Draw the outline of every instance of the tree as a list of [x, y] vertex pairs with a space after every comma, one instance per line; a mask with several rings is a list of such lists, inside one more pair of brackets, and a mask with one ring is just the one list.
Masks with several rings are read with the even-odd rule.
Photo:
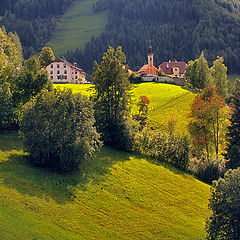
[[240, 189], [239, 187], [240, 183], [240, 168], [233, 170], [230, 169], [225, 175], [224, 178], [220, 178], [218, 181], [214, 181], [211, 190], [211, 197], [209, 205], [209, 208], [212, 212], [212, 214], [206, 223], [207, 237], [208, 240], [222, 239], [223, 240], [238, 240], [240, 235]]
[[17, 106], [19, 104], [21, 105], [27, 102], [33, 97], [39, 93], [43, 88], [49, 89], [49, 91], [52, 87], [52, 84], [49, 78], [46, 70], [41, 69], [39, 59], [36, 57], [32, 57], [26, 61], [25, 60], [24, 65], [19, 74], [13, 85], [13, 98], [14, 102]]
[[99, 135], [96, 131], [94, 124], [95, 123], [93, 110], [91, 102], [85, 97], [79, 94], [74, 96], [70, 90], [63, 91], [58, 89], [51, 91], [43, 90], [33, 99], [24, 105], [23, 110], [23, 115], [21, 120], [20, 127], [22, 137], [25, 151], [29, 152], [31, 161], [35, 164], [44, 167], [48, 167], [60, 172], [72, 172], [77, 170], [81, 162], [93, 156], [95, 151], [98, 150], [101, 145], [99, 139]]
[[134, 135], [131, 124], [130, 113], [130, 103], [131, 97], [130, 92], [131, 88], [126, 69], [124, 65], [126, 58], [120, 46], [115, 51], [111, 46], [103, 56], [100, 66], [95, 62], [94, 71], [92, 77], [95, 91], [94, 98], [94, 104], [96, 122], [98, 131], [102, 134], [103, 143], [125, 150], [130, 150]]
[[221, 96], [217, 95], [215, 89], [211, 88], [212, 89], [204, 89], [202, 93], [195, 99], [191, 105], [191, 112], [190, 116], [192, 119], [189, 125], [190, 134], [193, 138], [195, 143], [199, 145], [203, 148], [205, 148], [206, 154], [208, 160], [210, 159], [210, 155], [214, 150], [216, 159], [219, 157], [219, 149], [221, 145], [223, 145], [224, 141], [228, 122], [227, 120], [229, 115], [229, 109], [223, 100]]
[[54, 60], [55, 58], [54, 54], [51, 48], [49, 47], [45, 47], [41, 50], [43, 51], [40, 53], [39, 59], [41, 66], [41, 67], [45, 68], [48, 64]]
[[233, 113], [230, 120], [230, 125], [228, 128], [229, 131], [227, 137], [228, 135], [228, 143], [226, 157], [228, 160], [226, 164], [227, 168], [232, 168], [232, 169], [236, 168], [240, 166], [240, 115], [240, 79], [237, 79], [235, 83], [235, 89], [231, 97], [233, 106]]
[[204, 53], [202, 52], [199, 58], [194, 61], [191, 60], [188, 64], [186, 68], [185, 77], [188, 82], [195, 88], [202, 89], [208, 87], [212, 85], [212, 79], [210, 71], [208, 65], [207, 61], [204, 56]]
[[140, 125], [144, 126], [145, 125], [146, 125], [148, 117], [149, 109], [150, 100], [149, 99], [147, 96], [141, 96], [140, 95], [139, 100], [137, 103], [138, 108], [139, 106], [139, 111], [137, 117], [136, 115], [136, 120], [140, 121]]
[[223, 57], [221, 57], [217, 59], [213, 62], [213, 65], [210, 69], [213, 78], [213, 82], [219, 94], [225, 98], [227, 97], [228, 91], [228, 86], [227, 71], [227, 67], [223, 64], [224, 60]]

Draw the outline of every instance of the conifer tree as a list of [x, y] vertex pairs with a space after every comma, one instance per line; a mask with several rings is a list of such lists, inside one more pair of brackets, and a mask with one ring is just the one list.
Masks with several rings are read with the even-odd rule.
[[228, 169], [229, 168], [234, 169], [240, 166], [240, 79], [237, 79], [235, 85], [235, 90], [232, 96], [233, 109], [233, 113], [230, 120], [231, 124], [228, 128], [229, 131], [228, 136], [228, 142], [226, 158], [229, 160], [226, 165]]

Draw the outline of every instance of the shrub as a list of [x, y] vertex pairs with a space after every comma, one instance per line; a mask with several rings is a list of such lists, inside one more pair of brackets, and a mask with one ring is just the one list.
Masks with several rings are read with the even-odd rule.
[[194, 157], [196, 158], [191, 159], [189, 166], [189, 169], [192, 173], [205, 182], [210, 184], [213, 182], [211, 181], [217, 180], [221, 175], [222, 177], [225, 171], [225, 160], [221, 159], [222, 158], [216, 159], [212, 159], [208, 160], [205, 158], [204, 157], [200, 158], [201, 159]]
[[157, 130], [152, 130], [145, 128], [142, 132], [138, 133], [135, 138], [135, 151], [139, 153], [144, 155], [153, 157], [162, 161], [170, 162], [171, 163], [180, 169], [187, 170], [189, 161], [189, 143], [186, 137], [169, 136]]
[[92, 105], [87, 98], [79, 94], [73, 96], [71, 91], [66, 91], [54, 90], [50, 92], [46, 90], [42, 90], [34, 99], [24, 105], [23, 110], [23, 114], [20, 125], [20, 128], [25, 150], [30, 153], [30, 158], [33, 163], [40, 166], [51, 168], [57, 171], [66, 172], [72, 172], [77, 170], [80, 163], [88, 158], [93, 156], [94, 152], [100, 147], [99, 135], [93, 125], [95, 121], [94, 118]]

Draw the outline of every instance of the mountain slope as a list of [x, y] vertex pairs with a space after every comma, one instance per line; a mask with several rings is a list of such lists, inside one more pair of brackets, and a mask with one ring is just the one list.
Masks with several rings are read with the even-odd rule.
[[209, 213], [207, 206], [210, 194], [208, 186], [185, 173], [167, 165], [156, 164], [144, 158], [105, 147], [96, 157], [83, 164], [79, 173], [72, 175], [63, 176], [29, 165], [24, 158], [21, 143], [15, 133], [9, 134], [0, 134], [0, 225], [1, 239], [68, 239], [190, 239], [204, 239], [204, 230], [205, 220]]
[[127, 56], [127, 61], [131, 68], [136, 70], [146, 62], [146, 56], [148, 40], [152, 41], [153, 50], [155, 55], [154, 60], [157, 67], [161, 62], [175, 59], [187, 61], [197, 58], [204, 50], [206, 58], [211, 62], [219, 56], [223, 56], [230, 72], [239, 72], [240, 58], [238, 53], [240, 52], [240, 26], [239, 1], [232, 0], [228, 1], [222, 0], [171, 0], [167, 1], [161, 0], [152, 0], [148, 1], [140, 0], [132, 0], [128, 1], [122, 0], [99, 0], [96, 4], [95, 9], [98, 12], [108, 8], [108, 24], [105, 31], [100, 37], [93, 39], [88, 43], [83, 51], [78, 50], [69, 54], [68, 57], [72, 60], [78, 60], [79, 64], [86, 68], [87, 71], [91, 70], [93, 61], [96, 59], [100, 60], [103, 53], [109, 45], [115, 46], [122, 45], [123, 49]]

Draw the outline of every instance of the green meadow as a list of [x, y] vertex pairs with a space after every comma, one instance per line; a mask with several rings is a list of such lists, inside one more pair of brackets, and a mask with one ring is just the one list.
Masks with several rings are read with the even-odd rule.
[[58, 24], [52, 38], [47, 44], [49, 46], [52, 48], [56, 56], [63, 54], [70, 50], [73, 50], [77, 48], [83, 48], [86, 43], [94, 36], [95, 37], [99, 36], [104, 30], [107, 23], [107, 13], [105, 12], [95, 13], [92, 8], [96, 1], [97, 0], [75, 0], [64, 15], [58, 20]]
[[[158, 127], [163, 130], [166, 128], [167, 120], [168, 122], [172, 116], [175, 119], [176, 123], [176, 132], [180, 133], [188, 133], [187, 127], [189, 120], [190, 120], [188, 116], [190, 111], [190, 105], [194, 99], [196, 95], [190, 91], [180, 86], [173, 85], [164, 83], [143, 83], [134, 85], [133, 92], [133, 103], [136, 103], [139, 98], [140, 96], [145, 95], [151, 100], [150, 107], [149, 118], [152, 124]], [[88, 85], [80, 84], [82, 85], [70, 84], [55, 84], [54, 86], [62, 89], [66, 88], [70, 89], [75, 93], [81, 92], [83, 94], [88, 96], [91, 95], [91, 89], [92, 85]], [[133, 112], [137, 113], [137, 108], [136, 104], [133, 107]]]
[[1, 239], [5, 240], [14, 239], [22, 240], [35, 239], [110, 239], [114, 240], [119, 239], [129, 240], [136, 239], [166, 239], [197, 240], [204, 239], [205, 235], [204, 227], [206, 218], [210, 213], [207, 207], [210, 194], [209, 186], [199, 181], [190, 175], [165, 164], [157, 163], [150, 159], [116, 150], [105, 146], [94, 159], [90, 159], [82, 164], [80, 171], [72, 175], [61, 175], [30, 165], [27, 160], [27, 154], [23, 152], [22, 144], [16, 133], [0, 133], [0, 227]]

